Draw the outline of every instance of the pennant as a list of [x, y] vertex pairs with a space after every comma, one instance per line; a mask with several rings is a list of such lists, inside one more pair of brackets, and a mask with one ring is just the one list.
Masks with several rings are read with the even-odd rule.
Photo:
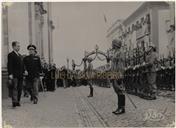
[[104, 15], [104, 19], [105, 23], [107, 23], [107, 19], [105, 13]]

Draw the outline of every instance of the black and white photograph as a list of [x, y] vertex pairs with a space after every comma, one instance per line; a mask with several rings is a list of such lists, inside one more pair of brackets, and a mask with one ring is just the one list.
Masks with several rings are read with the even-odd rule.
[[3, 0], [1, 3], [1, 102], [1, 115], [3, 128], [48, 128], [71, 127], [170, 127], [175, 127], [175, 0], [165, 1], [66, 1], [24, 1], [20, 2]]

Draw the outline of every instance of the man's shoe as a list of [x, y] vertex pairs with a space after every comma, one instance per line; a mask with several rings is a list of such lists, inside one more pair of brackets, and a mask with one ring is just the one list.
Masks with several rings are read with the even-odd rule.
[[12, 107], [15, 108], [16, 107], [16, 103], [12, 103]]
[[30, 100], [31, 101], [33, 101], [33, 97], [31, 95]]
[[93, 95], [88, 95], [90, 96], [86, 96], [89, 97], [93, 97]]
[[15, 105], [20, 107], [22, 105], [19, 103], [15, 103], [17, 104]]

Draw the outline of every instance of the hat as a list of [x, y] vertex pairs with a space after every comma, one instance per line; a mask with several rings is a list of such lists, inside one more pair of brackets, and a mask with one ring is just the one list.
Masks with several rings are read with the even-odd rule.
[[88, 57], [87, 59], [90, 63], [93, 59], [91, 57]]
[[112, 41], [112, 46], [115, 47], [113, 46], [117, 47], [121, 47], [122, 43], [121, 40], [115, 39]]
[[36, 50], [36, 46], [31, 44], [27, 46], [28, 51], [29, 49], [29, 48], [33, 47], [34, 49], [35, 50]]

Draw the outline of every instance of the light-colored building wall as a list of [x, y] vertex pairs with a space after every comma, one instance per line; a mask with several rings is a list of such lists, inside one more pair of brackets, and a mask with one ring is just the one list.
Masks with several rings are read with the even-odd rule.
[[168, 49], [167, 47], [169, 43], [167, 30], [169, 30], [169, 25], [167, 21], [169, 21], [170, 17], [168, 14], [169, 14], [169, 10], [160, 10], [158, 13], [159, 22], [158, 23], [158, 27], [159, 25], [158, 29], [159, 35], [158, 33], [159, 37], [159, 53], [160, 55], [164, 55], [166, 58], [168, 55]]
[[137, 39], [138, 41], [140, 37], [144, 36], [144, 30], [145, 32], [144, 28], [145, 29], [143, 25], [142, 28], [136, 31], [132, 31], [132, 25], [135, 25], [137, 21], [140, 23], [142, 18], [144, 18], [145, 19], [147, 14], [151, 13], [150, 12], [150, 10], [146, 8], [145, 8], [139, 12], [137, 12], [137, 14], [128, 21], [127, 22], [128, 18], [127, 20], [123, 22], [124, 28], [125, 26], [125, 31], [129, 31], [127, 30], [130, 29], [130, 32], [126, 35], [126, 39], [125, 39], [127, 47], [132, 49], [136, 47], [137, 46], [136, 42], [137, 44]]
[[[49, 49], [48, 36], [48, 26], [47, 19], [48, 13], [47, 15], [43, 15], [43, 16], [45, 20], [43, 26], [43, 52], [46, 62], [49, 62]], [[46, 10], [47, 8], [47, 3], [44, 3], [43, 5]]]
[[107, 37], [106, 35], [108, 42], [112, 42], [112, 40], [116, 39], [120, 38], [119, 37], [122, 33], [122, 29], [123, 29], [121, 25], [122, 21], [121, 19], [117, 19], [115, 23], [109, 28], [107, 32]]
[[9, 45], [8, 41], [9, 43], [8, 38], [8, 21], [7, 23], [8, 19], [8, 8], [5, 6], [3, 6], [2, 11], [2, 42], [1, 44], [2, 50], [1, 54], [2, 56], [1, 60], [2, 58], [1, 64], [2, 62], [2, 70], [6, 70], [7, 61], [7, 57], [6, 57], [8, 53], [9, 49]]
[[[49, 62], [49, 51], [48, 28], [47, 13], [43, 15], [42, 16], [43, 20], [41, 25], [40, 16], [36, 16], [37, 10], [35, 6], [34, 2], [23, 2], [17, 3], [19, 2], [13, 3], [9, 5], [11, 6], [7, 6], [7, 13], [2, 15], [4, 16], [3, 25], [7, 26], [6, 28], [4, 27], [8, 37], [6, 38], [9, 40], [5, 40], [2, 37], [3, 41], [2, 45], [3, 49], [2, 54], [3, 54], [2, 61], [2, 67], [6, 68], [7, 66], [7, 54], [12, 51], [12, 47], [11, 45], [12, 41], [16, 41], [20, 42], [20, 53], [23, 55], [27, 55], [28, 53], [27, 47], [29, 44], [33, 44], [37, 46], [37, 50], [40, 57], [45, 59], [46, 62]], [[45, 11], [46, 9], [47, 11], [47, 4], [49, 3], [43, 3]]]
[[[3, 98], [6, 98], [8, 93], [7, 90], [8, 85], [7, 64], [7, 57], [8, 53], [12, 51], [12, 41], [16, 41], [20, 42], [20, 53], [23, 55], [27, 55], [28, 53], [27, 47], [29, 44], [33, 44], [37, 46], [38, 55], [47, 62], [49, 63], [49, 57], [52, 58], [52, 36], [51, 31], [48, 31], [49, 28], [51, 30], [53, 26], [50, 23], [51, 19], [50, 15], [48, 19], [48, 14], [51, 13], [47, 10], [48, 4], [49, 3], [43, 3], [43, 7], [37, 4], [39, 4], [40, 3], [28, 2], [14, 2], [12, 3], [3, 3], [2, 16], [2, 46], [2, 92]], [[42, 14], [41, 12], [43, 12], [40, 10], [46, 10], [46, 12]], [[42, 4], [41, 1], [40, 4]], [[50, 35], [50, 40], [49, 38]]]
[[13, 3], [12, 5], [8, 7], [8, 29], [9, 45], [9, 52], [12, 51], [11, 42], [14, 41], [19, 41], [20, 43], [21, 48], [20, 51], [21, 54], [26, 54], [28, 53], [27, 48], [28, 43], [29, 45], [29, 35], [28, 18], [28, 3]]
[[[168, 46], [168, 37], [166, 31], [167, 30], [165, 22], [169, 20], [171, 20], [172, 23], [174, 18], [172, 14], [171, 16], [171, 10], [172, 10], [170, 5], [174, 6], [172, 5], [174, 4], [169, 4], [165, 2], [144, 2], [141, 6], [122, 22], [123, 26], [123, 34], [121, 33], [119, 33], [119, 29], [116, 29], [116, 31], [113, 31], [113, 28], [117, 27], [113, 25], [111, 27], [111, 32], [108, 33], [107, 36], [109, 40], [112, 40], [114, 37], [119, 38], [117, 37], [123, 36], [123, 40], [129, 50], [130, 47], [131, 49], [135, 48], [138, 43], [140, 47], [143, 44], [140, 42], [144, 41], [145, 47], [147, 47], [152, 43], [155, 45], [159, 53], [160, 54], [164, 54], [166, 57], [168, 53], [167, 44]], [[142, 23], [142, 24], [141, 28], [132, 31], [132, 25], [136, 25], [138, 23], [136, 22]], [[148, 15], [150, 20], [149, 24], [149, 28], [144, 22], [140, 22], [146, 19], [147, 15]], [[171, 24], [170, 22], [169, 25]]]

